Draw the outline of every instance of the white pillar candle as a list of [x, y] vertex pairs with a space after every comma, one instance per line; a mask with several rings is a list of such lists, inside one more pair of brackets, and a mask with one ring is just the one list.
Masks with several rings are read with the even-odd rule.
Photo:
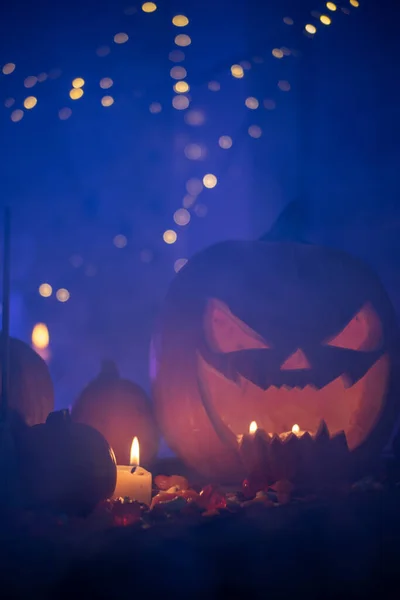
[[113, 496], [114, 499], [122, 497], [128, 497], [133, 500], [150, 505], [152, 492], [152, 474], [145, 469], [139, 466], [139, 443], [137, 438], [135, 437], [132, 444], [131, 453], [131, 465], [117, 465], [117, 481], [115, 490]]

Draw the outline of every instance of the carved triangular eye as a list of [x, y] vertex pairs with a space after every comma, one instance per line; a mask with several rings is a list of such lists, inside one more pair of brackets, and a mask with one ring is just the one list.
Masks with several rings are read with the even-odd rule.
[[206, 310], [204, 323], [205, 327], [206, 339], [213, 350], [222, 353], [227, 353], [247, 349], [264, 349], [272, 347], [264, 339], [231, 312], [227, 305], [221, 301], [213, 298], [208, 301]]
[[352, 319], [339, 334], [324, 342], [325, 345], [358, 351], [372, 351], [377, 349], [381, 346], [383, 337], [381, 321], [379, 317], [371, 305], [369, 303], [364, 305], [361, 309]]

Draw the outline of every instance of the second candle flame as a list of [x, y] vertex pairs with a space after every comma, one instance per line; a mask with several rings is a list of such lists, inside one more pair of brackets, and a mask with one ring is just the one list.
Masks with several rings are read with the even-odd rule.
[[249, 428], [249, 432], [250, 434], [254, 434], [257, 431], [258, 427], [256, 422], [254, 421], [253, 420], [250, 424]]

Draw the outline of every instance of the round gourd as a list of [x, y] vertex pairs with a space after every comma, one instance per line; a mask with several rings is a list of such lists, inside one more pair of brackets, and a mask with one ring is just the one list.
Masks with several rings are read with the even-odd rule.
[[142, 465], [148, 465], [157, 454], [159, 438], [158, 430], [153, 417], [151, 404], [144, 391], [136, 383], [120, 378], [116, 365], [110, 361], [105, 361], [100, 373], [83, 391], [73, 407], [71, 416], [74, 421], [90, 425], [102, 433], [112, 448], [116, 456], [117, 464], [129, 465], [131, 445], [134, 437], [138, 437], [140, 448], [140, 461]]
[[116, 466], [115, 457], [108, 443], [98, 431], [89, 426], [72, 422], [68, 411], [64, 410], [50, 414], [45, 424], [37, 425], [29, 429], [23, 444], [19, 445], [19, 458], [25, 503], [28, 508], [41, 508], [71, 515], [87, 515], [101, 501], [110, 497], [114, 491], [116, 483]]
[[54, 390], [49, 370], [46, 363], [30, 346], [18, 339], [10, 338], [9, 347], [9, 359], [10, 363], [9, 380], [9, 396], [8, 401], [10, 409], [14, 410], [19, 413], [28, 425], [32, 426], [44, 422], [49, 414], [54, 408]]
[[187, 464], [209, 478], [236, 481], [243, 476], [235, 447], [236, 436], [248, 432], [251, 421], [270, 434], [288, 432], [295, 423], [303, 430], [316, 432], [321, 421], [325, 421], [331, 434], [344, 430], [353, 458], [363, 462], [373, 456], [387, 441], [396, 410], [393, 375], [398, 339], [398, 331], [392, 306], [376, 275], [362, 262], [341, 251], [307, 244], [289, 242], [235, 241], [220, 243], [198, 254], [182, 269], [171, 284], [152, 343], [151, 369], [156, 416], [168, 444]]

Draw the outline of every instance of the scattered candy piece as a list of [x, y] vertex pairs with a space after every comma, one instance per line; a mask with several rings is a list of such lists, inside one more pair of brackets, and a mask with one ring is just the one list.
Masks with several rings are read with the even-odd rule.
[[170, 485], [169, 481], [170, 477], [165, 475], [159, 475], [155, 477], [154, 482], [157, 487], [161, 490], [167, 490], [170, 486]]
[[189, 487], [188, 480], [184, 477], [177, 475], [168, 476], [164, 475], [157, 475], [154, 480], [156, 486], [161, 490], [167, 490], [172, 487], [176, 486], [181, 490], [187, 490]]
[[267, 481], [264, 475], [259, 473], [252, 473], [248, 478], [243, 481], [242, 486], [242, 491], [245, 498], [250, 499], [256, 496], [257, 492], [261, 491], [266, 490], [268, 486]]
[[[185, 499], [179, 496], [176, 496], [171, 499], [160, 501], [152, 507], [158, 511], [169, 512], [180, 512], [187, 504]], [[173, 496], [170, 493], [169, 496]]]
[[157, 505], [164, 502], [169, 502], [177, 497], [177, 493], [168, 493], [166, 490], [165, 492], [161, 492], [157, 494], [157, 495], [153, 497], [150, 507], [150, 511], [151, 510]]
[[278, 480], [274, 485], [270, 487], [276, 492], [278, 501], [281, 504], [285, 504], [289, 503], [291, 499], [291, 495], [294, 488], [293, 484], [287, 480]]
[[114, 504], [112, 513], [115, 525], [120, 526], [127, 526], [140, 521], [142, 514], [142, 507], [140, 503], [133, 501], [127, 501], [124, 498], [122, 502], [117, 500]]
[[216, 509], [222, 509], [227, 507], [226, 495], [219, 490], [218, 486], [212, 485], [206, 485], [202, 490], [199, 495], [199, 505], [203, 508], [208, 511]]

